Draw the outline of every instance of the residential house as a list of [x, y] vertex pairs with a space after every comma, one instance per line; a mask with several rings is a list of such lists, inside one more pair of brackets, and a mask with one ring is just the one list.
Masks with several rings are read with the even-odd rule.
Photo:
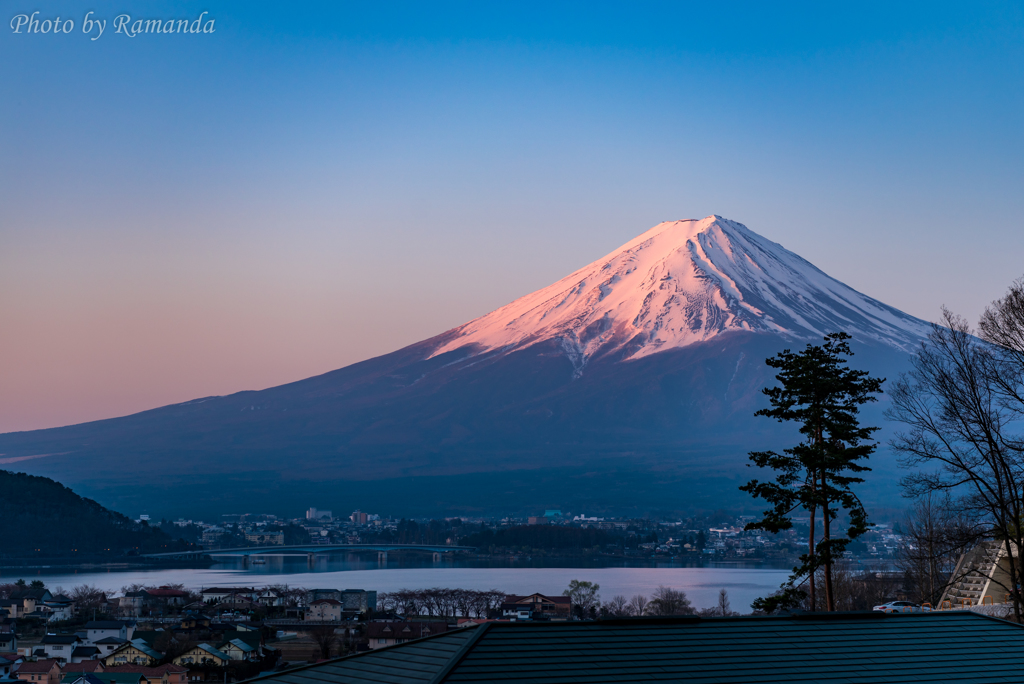
[[98, 681], [102, 684], [149, 684], [147, 678], [142, 673], [123, 671], [118, 668], [110, 670], [82, 673], [68, 673], [63, 676], [60, 684], [93, 684]]
[[110, 637], [114, 637], [128, 641], [132, 639], [136, 626], [135, 622], [127, 621], [108, 620], [110, 621], [88, 621], [84, 627], [86, 634], [86, 643], [95, 645], [101, 640]]
[[114, 637], [106, 637], [97, 641], [93, 644], [98, 650], [98, 656], [96, 657], [102, 658], [112, 653], [117, 649], [129, 642], [125, 639]]
[[212, 623], [212, 619], [208, 616], [201, 614], [195, 615], [187, 615], [182, 618], [180, 626], [180, 629], [188, 631], [199, 629], [209, 628]]
[[17, 642], [17, 637], [14, 632], [9, 632], [5, 633], [0, 633], [0, 653], [16, 653], [18, 649]]
[[571, 616], [571, 598], [563, 596], [548, 596], [537, 593], [528, 596], [508, 595], [504, 600], [501, 607], [503, 617], [510, 618], [523, 619], [569, 620]]
[[[123, 665], [116, 667], [111, 671], [119, 675], [130, 674], [140, 675], [146, 680], [147, 684], [187, 684], [187, 668], [172, 664], [164, 664], [157, 666]], [[100, 677], [106, 676], [110, 671], [106, 671]]]
[[72, 634], [47, 634], [41, 639], [40, 646], [44, 653], [46, 658], [52, 658], [58, 660], [62, 664], [70, 661], [72, 657], [72, 651], [82, 643], [82, 639], [78, 635]]
[[240, 594], [233, 594], [226, 597], [215, 605], [215, 609], [234, 611], [240, 611], [244, 612], [253, 610], [258, 605], [248, 596]]
[[114, 667], [125, 664], [151, 666], [161, 659], [162, 655], [154, 649], [145, 641], [141, 639], [135, 639], [117, 648], [109, 655], [103, 658], [104, 665], [108, 667]]
[[219, 645], [218, 650], [228, 656], [230, 660], [237, 661], [256, 661], [260, 659], [261, 655], [258, 640], [255, 646], [251, 643], [240, 638], [234, 638]]
[[43, 602], [43, 607], [45, 611], [49, 613], [48, 621], [54, 622], [70, 620], [73, 616], [74, 610], [73, 600], [69, 597], [63, 594], [51, 595], [51, 597]]
[[184, 605], [190, 596], [186, 591], [166, 586], [162, 586], [154, 589], [145, 590], [149, 604], [153, 607], [179, 607]]
[[62, 672], [65, 677], [70, 674], [83, 673], [90, 673], [103, 672], [104, 668], [103, 663], [97, 659], [89, 659], [91, 660], [73, 661], [62, 666]]
[[219, 603], [233, 596], [240, 596], [251, 600], [253, 596], [257, 593], [255, 589], [251, 588], [238, 588], [226, 587], [220, 588], [214, 587], [202, 590], [201, 595], [203, 602], [208, 604]]
[[412, 640], [442, 633], [448, 631], [448, 624], [444, 622], [369, 622], [367, 626], [367, 635], [369, 642], [369, 648], [373, 650], [406, 642]]
[[142, 615], [146, 597], [146, 591], [139, 590], [139, 591], [128, 592], [123, 596], [118, 598], [118, 611], [121, 615], [137, 617]]
[[3, 611], [6, 617], [15, 618], [24, 617], [24, 612], [22, 606], [22, 601], [14, 598], [8, 598], [6, 599], [0, 599], [0, 611]]
[[22, 662], [14, 672], [14, 676], [23, 682], [27, 682], [47, 684], [59, 684], [61, 677], [61, 670], [58, 661], [54, 659], [44, 659], [30, 662]]
[[16, 653], [0, 652], [0, 676], [6, 677], [10, 677], [14, 669], [23, 662], [23, 658]]
[[221, 667], [229, 664], [231, 659], [228, 655], [206, 643], [202, 643], [174, 659], [174, 664], [181, 666], [196, 665], [212, 665]]
[[100, 655], [100, 649], [95, 646], [78, 646], [72, 651], [70, 663], [78, 663], [89, 660], [99, 662], [97, 659]]
[[312, 601], [307, 610], [305, 617], [306, 621], [335, 622], [341, 620], [343, 604], [339, 600], [325, 598]]
[[37, 608], [52, 598], [51, 593], [46, 588], [32, 587], [23, 587], [11, 592], [9, 598], [21, 602], [22, 610], [22, 615], [24, 615], [36, 612]]
[[166, 631], [162, 630], [136, 630], [131, 641], [142, 641], [152, 647], [160, 637], [165, 635]]
[[61, 680], [61, 684], [107, 684], [97, 673], [81, 671], [83, 672], [72, 672], [64, 673]]
[[268, 588], [259, 592], [256, 598], [257, 602], [261, 605], [269, 607], [278, 607], [283, 606], [285, 602], [282, 596], [272, 589]]

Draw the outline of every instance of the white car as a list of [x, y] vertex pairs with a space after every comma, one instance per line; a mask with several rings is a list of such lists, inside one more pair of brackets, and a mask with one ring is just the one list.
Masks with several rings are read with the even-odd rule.
[[928, 612], [933, 609], [916, 603], [905, 601], [892, 601], [887, 603], [879, 605], [873, 607], [873, 610], [888, 613], [901, 613]]

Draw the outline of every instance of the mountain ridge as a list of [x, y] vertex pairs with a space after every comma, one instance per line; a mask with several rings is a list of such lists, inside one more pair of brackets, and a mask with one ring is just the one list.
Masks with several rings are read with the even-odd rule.
[[[185, 402], [119, 418], [47, 430], [0, 435], [0, 464], [75, 484], [76, 488], [121, 510], [191, 516], [199, 508], [217, 514], [250, 506], [255, 491], [273, 512], [285, 513], [309, 507], [359, 508], [393, 514], [515, 512], [538, 507], [593, 510], [648, 505], [667, 510], [713, 505], [752, 505], [736, 488], [745, 474], [746, 450], [784, 446], [793, 439], [785, 427], [752, 417], [763, 401], [759, 390], [774, 380], [763, 359], [838, 328], [855, 335], [855, 366], [889, 378], [907, 366], [908, 353], [927, 330], [927, 324], [854, 291], [789, 251], [731, 220], [714, 217], [661, 224], [557, 282], [465, 324], [402, 349], [317, 376], [271, 388]], [[164, 492], [159, 505], [144, 490]], [[884, 478], [892, 477], [892, 462], [883, 462]], [[490, 494], [467, 493], [465, 483]], [[868, 415], [878, 425], [880, 410]], [[388, 493], [404, 491], [398, 502]]]

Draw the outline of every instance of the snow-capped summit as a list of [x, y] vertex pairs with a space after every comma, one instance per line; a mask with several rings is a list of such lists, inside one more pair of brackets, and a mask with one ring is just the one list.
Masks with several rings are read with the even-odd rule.
[[780, 245], [763, 238], [741, 224], [715, 215], [699, 220], [691, 219], [661, 223], [609, 254], [549, 286], [450, 331], [433, 355], [475, 344], [478, 352], [521, 349], [545, 340], [558, 339], [579, 374], [589, 358], [617, 351], [622, 359], [636, 359], [665, 350], [683, 347], [735, 330], [774, 333], [798, 340], [818, 338], [830, 332], [846, 331], [862, 342], [873, 341], [909, 351], [928, 333], [928, 324], [847, 287]]

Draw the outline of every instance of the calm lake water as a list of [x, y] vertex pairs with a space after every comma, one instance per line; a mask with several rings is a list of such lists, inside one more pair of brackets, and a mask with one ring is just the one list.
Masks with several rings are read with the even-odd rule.
[[444, 587], [480, 590], [494, 589], [521, 594], [533, 593], [560, 594], [574, 578], [599, 583], [603, 601], [619, 594], [629, 597], [639, 593], [649, 596], [660, 584], [685, 591], [696, 608], [715, 606], [720, 588], [727, 589], [734, 610], [748, 612], [751, 601], [776, 590], [788, 575], [789, 567], [768, 567], [751, 564], [706, 564], [695, 567], [674, 563], [610, 562], [606, 559], [444, 559], [435, 563], [429, 556], [389, 556], [387, 564], [378, 564], [376, 557], [353, 554], [333, 554], [317, 558], [313, 566], [308, 565], [305, 557], [270, 557], [265, 564], [245, 564], [239, 559], [226, 559], [207, 569], [70, 571], [56, 569], [0, 570], [0, 580], [43, 579], [49, 587], [71, 587], [87, 583], [112, 593], [131, 583], [158, 584], [180, 583], [192, 588], [219, 586], [257, 586], [281, 584], [304, 587], [357, 588], [386, 592], [406, 588], [411, 589]]

